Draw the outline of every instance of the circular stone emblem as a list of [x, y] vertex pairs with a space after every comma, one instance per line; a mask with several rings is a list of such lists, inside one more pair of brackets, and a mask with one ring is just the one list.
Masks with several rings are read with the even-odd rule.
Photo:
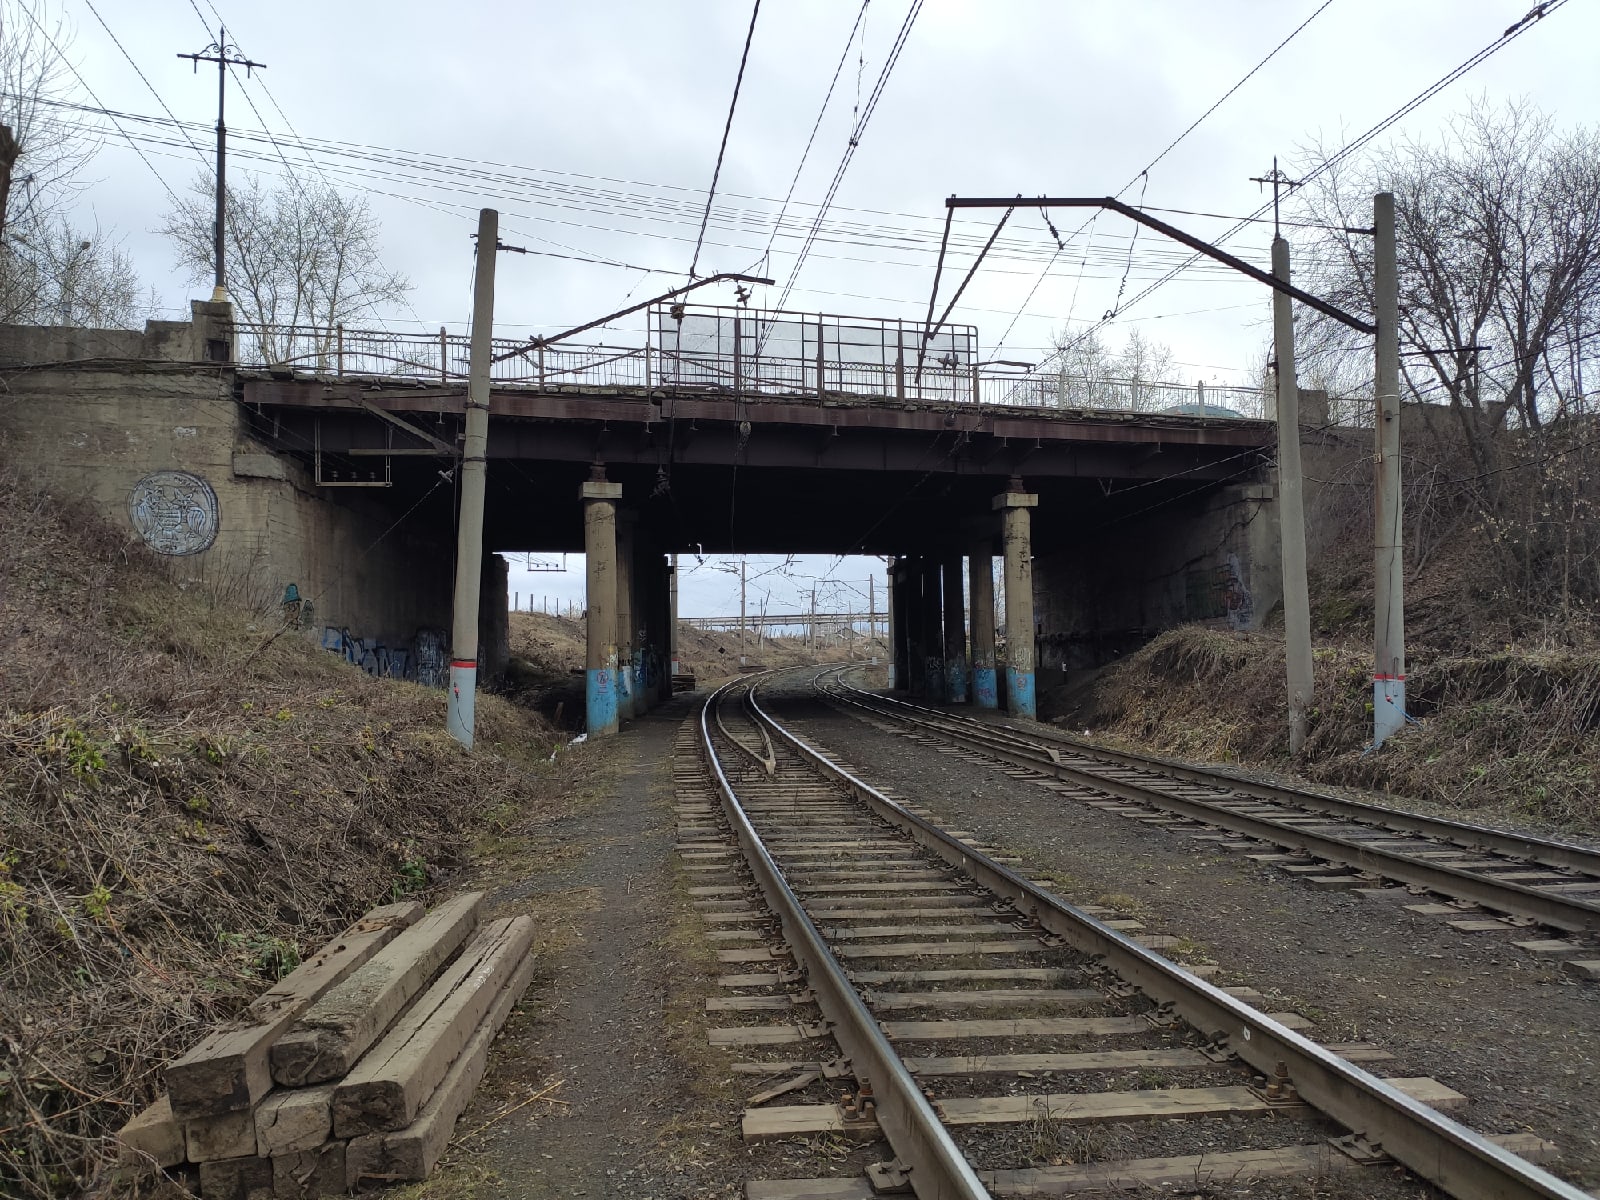
[[145, 476], [132, 489], [129, 499], [129, 514], [132, 524], [148, 546], [159, 553], [175, 556], [191, 555], [208, 549], [214, 542], [218, 527], [219, 505], [214, 491], [204, 479], [191, 473], [178, 471], [158, 471]]

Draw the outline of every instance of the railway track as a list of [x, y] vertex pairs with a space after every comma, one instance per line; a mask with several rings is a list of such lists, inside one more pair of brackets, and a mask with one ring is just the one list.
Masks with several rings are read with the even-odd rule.
[[[1307, 1179], [1398, 1163], [1461, 1199], [1584, 1196], [1523, 1157], [1550, 1148], [1529, 1135], [1484, 1138], [1437, 1111], [1466, 1100], [1431, 1079], [1383, 1079], [1364, 1070], [1388, 1057], [1375, 1045], [1320, 1046], [1226, 989], [1215, 988], [1107, 922], [1064, 903], [957, 833], [941, 830], [859, 779], [779, 723], [762, 706], [756, 680], [720, 688], [679, 736], [679, 851], [727, 972], [706, 1007], [719, 1022], [711, 1040], [750, 1058], [733, 1069], [757, 1087], [742, 1120], [747, 1141], [827, 1135], [888, 1143], [866, 1175], [752, 1180], [749, 1200], [860, 1200], [894, 1189], [930, 1198], [1065, 1194], [1114, 1187], [1207, 1185], [1255, 1178]], [[1383, 1195], [1395, 1176], [1379, 1169], [1362, 1179], [1362, 1194]]]
[[[842, 678], [851, 668], [840, 668], [821, 687], [834, 704], [905, 731], [933, 738], [1059, 780], [1061, 795], [1131, 815], [1168, 814], [1177, 819], [1170, 826], [1213, 838], [1224, 848], [1276, 847], [1281, 853], [1263, 858], [1326, 887], [1378, 886], [1383, 880], [1424, 889], [1499, 913], [1521, 924], [1539, 924], [1564, 933], [1600, 933], [1600, 850], [1356, 801], [1325, 793], [1245, 779], [1229, 773], [1096, 746], [1046, 728], [1027, 729], [917, 705], [855, 687]], [[1559, 942], [1545, 948], [1560, 953]]]

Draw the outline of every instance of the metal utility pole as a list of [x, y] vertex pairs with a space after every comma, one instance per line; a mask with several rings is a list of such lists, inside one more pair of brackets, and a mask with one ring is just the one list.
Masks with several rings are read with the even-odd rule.
[[496, 209], [481, 209], [476, 254], [476, 264], [459, 515], [447, 726], [450, 734], [470, 750], [474, 737], [479, 611], [483, 548], [484, 501], [486, 486], [486, 451], [490, 390], [490, 370], [498, 219]]
[[215, 274], [213, 302], [226, 301], [225, 242], [226, 199], [226, 132], [224, 118], [226, 73], [230, 65], [243, 66], [249, 74], [252, 70], [265, 68], [266, 64], [253, 61], [239, 55], [237, 47], [228, 46], [225, 28], [219, 27], [219, 39], [201, 52], [194, 54], [177, 54], [179, 58], [191, 60], [197, 74], [199, 61], [214, 62], [218, 65], [218, 95], [215, 214], [214, 237]]
[[[1314, 681], [1308, 595], [1299, 414], [1299, 399], [1295, 366], [1292, 299], [1285, 291], [1273, 292], [1275, 353], [1277, 377], [1278, 501], [1285, 628], [1290, 742], [1291, 754], [1299, 754], [1307, 735], [1307, 714], [1313, 695]], [[1275, 236], [1272, 246], [1273, 275], [1286, 284], [1290, 279], [1290, 258], [1287, 240]]]
[[1373, 681], [1374, 749], [1405, 723], [1405, 654], [1399, 381], [1398, 279], [1395, 230], [1395, 205], [1392, 193], [1382, 192], [1374, 197], [1375, 258], [1374, 281], [1377, 328], [1375, 358], [1375, 657]]
[[741, 604], [740, 625], [740, 664], [741, 670], [748, 665], [747, 651], [746, 594], [746, 561], [741, 557], [740, 570], [740, 600]]

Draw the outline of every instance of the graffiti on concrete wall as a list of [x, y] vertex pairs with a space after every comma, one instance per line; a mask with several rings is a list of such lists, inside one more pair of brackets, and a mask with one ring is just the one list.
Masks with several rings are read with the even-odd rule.
[[430, 687], [443, 688], [447, 677], [446, 636], [443, 630], [424, 628], [418, 630], [412, 646], [389, 646], [379, 640], [352, 635], [348, 628], [324, 626], [320, 645], [374, 676], [411, 680]]
[[1230, 629], [1242, 631], [1252, 628], [1254, 619], [1253, 598], [1238, 556], [1230, 552], [1224, 562], [1206, 569], [1189, 572], [1185, 577], [1185, 604], [1188, 620], [1223, 619]]
[[1223, 568], [1223, 596], [1224, 614], [1230, 628], [1241, 631], [1248, 630], [1253, 622], [1253, 597], [1245, 581], [1238, 556], [1230, 553]]
[[200, 553], [210, 548], [216, 539], [219, 519], [219, 505], [215, 492], [203, 477], [184, 471], [158, 471], [146, 475], [135, 484], [129, 495], [128, 510], [132, 525], [150, 548], [163, 555], [182, 556]]

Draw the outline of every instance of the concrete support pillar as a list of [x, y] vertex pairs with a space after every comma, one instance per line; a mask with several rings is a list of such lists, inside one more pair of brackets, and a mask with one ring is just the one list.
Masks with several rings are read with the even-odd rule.
[[904, 560], [904, 599], [902, 603], [906, 619], [906, 663], [905, 688], [912, 697], [926, 696], [926, 661], [924, 627], [925, 621], [925, 606], [923, 602], [923, 573], [922, 559], [912, 556]]
[[670, 557], [669, 569], [668, 626], [668, 645], [669, 657], [668, 674], [665, 685], [664, 698], [669, 700], [672, 695], [672, 676], [679, 674], [681, 670], [679, 658], [679, 629], [678, 624], [679, 594], [678, 555], [675, 551]]
[[582, 485], [581, 496], [584, 503], [587, 627], [586, 668], [586, 728], [590, 737], [608, 736], [618, 731], [616, 609], [617, 577], [616, 505], [622, 494], [621, 484], [605, 482], [603, 468], [597, 468], [592, 479]]
[[[896, 651], [898, 631], [900, 623], [896, 613], [895, 563], [891, 562], [887, 571], [886, 606], [888, 617], [886, 633], [886, 644], [888, 648], [887, 675], [888, 689], [892, 691], [896, 686], [896, 671], [898, 656]], [[875, 619], [869, 616], [869, 638], [876, 635]]]
[[892, 663], [890, 684], [893, 689], [908, 689], [910, 685], [909, 654], [909, 610], [908, 605], [911, 589], [907, 560], [898, 556], [891, 565], [890, 572], [891, 587], [890, 594], [891, 618], [890, 652]]
[[942, 618], [942, 574], [939, 559], [929, 556], [921, 559], [925, 690], [926, 698], [936, 703], [943, 703], [947, 696], [944, 660], [944, 634]]
[[652, 582], [650, 609], [650, 655], [647, 660], [648, 690], [652, 707], [666, 702], [671, 696], [671, 594], [672, 570], [668, 557], [657, 547], [652, 550], [650, 561], [650, 578]]
[[1003, 513], [1006, 648], [1006, 710], [1015, 716], [1036, 719], [1035, 666], [1036, 659], [1030, 517], [1029, 510], [1037, 505], [1037, 496], [1023, 492], [1021, 480], [1014, 477], [1009, 491], [994, 497], [993, 508]]
[[628, 512], [618, 513], [617, 530], [616, 620], [616, 638], [618, 657], [617, 686], [617, 703], [619, 719], [628, 720], [636, 715], [636, 605], [634, 539], [633, 535], [634, 515]]
[[995, 618], [991, 551], [986, 540], [970, 554], [968, 561], [969, 569], [972, 690], [973, 703], [979, 708], [998, 709], [995, 643]]
[[969, 703], [970, 689], [963, 590], [962, 557], [958, 554], [943, 559], [942, 566], [943, 618], [946, 699], [950, 703], [959, 704]]

